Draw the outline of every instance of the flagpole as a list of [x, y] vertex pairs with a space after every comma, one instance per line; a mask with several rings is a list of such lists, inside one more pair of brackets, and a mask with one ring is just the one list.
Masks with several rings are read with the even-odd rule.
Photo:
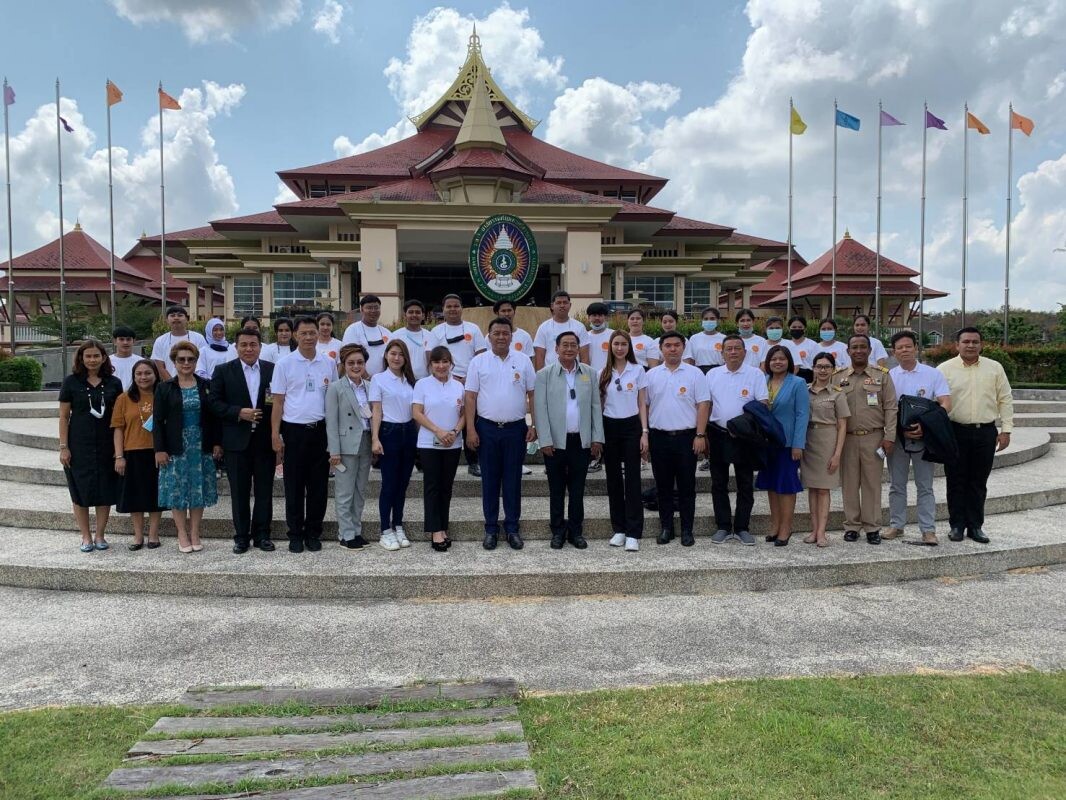
[[830, 318], [835, 319], [836, 315], [836, 295], [837, 291], [836, 270], [837, 219], [837, 102], [834, 98], [833, 137], [833, 177], [832, 222], [833, 233], [832, 244], [831, 301]]
[[961, 327], [966, 327], [966, 315], [967, 307], [966, 303], [967, 285], [967, 225], [968, 221], [967, 206], [968, 172], [968, 139], [969, 119], [968, 104], [964, 102], [964, 119], [963, 123], [964, 140], [963, 155], [964, 153], [963, 176], [962, 219], [962, 260], [961, 291]]
[[12, 356], [16, 355], [15, 308], [15, 284], [13, 268], [13, 239], [11, 191], [10, 149], [9, 138], [9, 112], [7, 99], [8, 91], [8, 83], [5, 76], [4, 81], [4, 116], [6, 187], [7, 207], [8, 249], [9, 258], [7, 268], [8, 286], [7, 315], [10, 333], [10, 348]]
[[790, 107], [789, 122], [789, 159], [788, 182], [788, 231], [787, 242], [788, 246], [787, 261], [786, 306], [786, 319], [792, 315], [792, 246], [793, 224], [793, 145], [792, 116], [794, 108], [791, 96], [789, 102]]
[[919, 347], [923, 345], [924, 321], [924, 255], [925, 233], [926, 197], [926, 166], [928, 119], [928, 108], [927, 103], [923, 103], [923, 131], [920, 210], [920, 237], [919, 268], [918, 333]]
[[881, 101], [879, 99], [878, 130], [877, 184], [876, 215], [876, 224], [877, 228], [876, 237], [874, 319], [875, 332], [880, 330], [880, 316], [881, 312], [880, 297], [881, 233], [882, 183], [882, 144], [883, 122], [881, 115], [883, 110]]
[[1010, 102], [1008, 114], [1008, 166], [1006, 210], [1005, 266], [1003, 333], [1003, 344], [1007, 345], [1009, 341], [1009, 327], [1010, 247], [1011, 215], [1012, 183], [1012, 142], [1013, 120], [1013, 106]]
[[109, 78], [105, 87], [105, 99], [107, 107], [107, 133], [108, 155], [108, 186], [110, 230], [110, 306], [112, 331], [116, 326], [116, 297], [115, 264], [114, 221], [113, 200], [112, 159], [111, 112], [111, 104], [106, 91], [111, 86]]
[[67, 346], [67, 313], [65, 297], [65, 258], [64, 235], [63, 200], [62, 175], [62, 141], [60, 113], [60, 83], [57, 77], [56, 84], [56, 122], [57, 144], [57, 164], [60, 238], [59, 239], [60, 307], [60, 321], [62, 345], [62, 369], [64, 377], [68, 371]]
[[[163, 133], [163, 120], [161, 95], [160, 94], [158, 111], [159, 117], [160, 170], [161, 208], [161, 260], [160, 264], [161, 306], [161, 314], [165, 315], [167, 305], [165, 259], [165, 239], [166, 235], [165, 216], [165, 191], [164, 168]], [[162, 93], [162, 85], [160, 81], [158, 90]], [[195, 318], [195, 309], [192, 314]]]

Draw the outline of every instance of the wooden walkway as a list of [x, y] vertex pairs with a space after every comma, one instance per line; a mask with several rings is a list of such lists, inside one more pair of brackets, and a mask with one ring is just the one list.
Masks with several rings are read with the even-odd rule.
[[466, 684], [433, 684], [385, 689], [375, 687], [334, 690], [276, 688], [198, 687], [188, 690], [181, 703], [192, 710], [191, 716], [162, 717], [128, 752], [122, 766], [114, 770], [102, 784], [105, 789], [132, 793], [150, 791], [154, 800], [167, 791], [174, 794], [162, 800], [218, 800], [242, 798], [272, 800], [446, 800], [503, 795], [536, 797], [536, 777], [529, 767], [529, 752], [515, 704], [518, 689], [513, 681], [496, 679]]

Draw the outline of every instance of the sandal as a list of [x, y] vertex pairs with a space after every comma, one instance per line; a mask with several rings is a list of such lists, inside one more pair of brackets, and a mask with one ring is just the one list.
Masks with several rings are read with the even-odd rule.
[[822, 548], [830, 546], [830, 542], [827, 538], [817, 541], [817, 546]]
[[143, 541], [139, 542], [133, 542], [128, 545], [128, 551], [138, 551], [144, 547], [144, 542]]
[[94, 546], [96, 550], [103, 551], [108, 550], [110, 546], [106, 540], [99, 540], [95, 542]]
[[80, 547], [80, 551], [83, 553], [89, 553], [94, 552], [95, 548], [93, 542], [83, 542]]
[[161, 546], [161, 542], [157, 540], [155, 541], [149, 540], [146, 544], [147, 549], [156, 549]]

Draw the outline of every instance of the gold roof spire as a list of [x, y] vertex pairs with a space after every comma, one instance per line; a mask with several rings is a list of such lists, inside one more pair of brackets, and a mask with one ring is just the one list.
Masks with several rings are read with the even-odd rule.
[[486, 81], [479, 76], [476, 81], [461, 127], [455, 141], [455, 150], [463, 150], [478, 147], [484, 147], [501, 151], [506, 150], [506, 142], [492, 106]]

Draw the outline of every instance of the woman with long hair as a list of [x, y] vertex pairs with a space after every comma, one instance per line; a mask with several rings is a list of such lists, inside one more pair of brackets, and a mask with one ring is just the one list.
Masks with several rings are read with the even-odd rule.
[[413, 420], [411, 409], [415, 382], [408, 349], [402, 340], [392, 339], [385, 347], [384, 356], [385, 370], [373, 377], [370, 388], [372, 453], [377, 456], [381, 474], [381, 484], [379, 492], [379, 509], [381, 530], [380, 545], [389, 551], [411, 546], [403, 524], [406, 493], [414, 466], [417, 443], [418, 424]]
[[[627, 316], [627, 325], [637, 363], [646, 370], [654, 367], [661, 363], [661, 354], [658, 349], [657, 341], [650, 336], [644, 333], [645, 315], [641, 308], [631, 309]], [[609, 355], [609, 361], [613, 357]]]
[[291, 319], [283, 316], [275, 319], [273, 324], [274, 342], [263, 346], [260, 355], [260, 359], [276, 364], [284, 357], [296, 349], [296, 343], [293, 334], [293, 323]]
[[830, 504], [830, 490], [840, 486], [839, 466], [846, 436], [847, 419], [851, 414], [845, 394], [832, 386], [832, 378], [836, 365], [835, 357], [829, 352], [819, 352], [813, 358], [814, 379], [808, 388], [810, 412], [806, 443], [801, 464], [802, 484], [807, 487], [813, 531], [802, 541], [822, 547], [829, 546], [826, 534]]
[[603, 411], [604, 441], [602, 460], [605, 468], [613, 535], [608, 543], [612, 546], [624, 546], [626, 551], [638, 551], [642, 537], [644, 520], [641, 492], [641, 460], [648, 457], [647, 377], [644, 369], [637, 360], [630, 335], [616, 330], [609, 340], [610, 359], [599, 377], [599, 388]]
[[149, 523], [147, 547], [153, 549], [160, 547], [159, 526], [163, 509], [158, 502], [158, 472], [155, 465], [152, 431], [153, 427], [154, 394], [160, 379], [158, 368], [150, 359], [142, 359], [135, 364], [132, 371], [133, 382], [129, 389], [118, 398], [112, 415], [111, 426], [113, 430], [115, 459], [114, 470], [122, 479], [116, 510], [120, 513], [130, 513], [134, 534], [129, 549], [134, 552], [145, 546], [144, 531], [144, 514], [148, 513]]
[[[118, 499], [119, 481], [114, 469], [114, 442], [110, 427], [114, 406], [122, 391], [121, 381], [113, 375], [113, 369], [103, 345], [95, 339], [86, 339], [75, 352], [72, 373], [64, 379], [59, 394], [59, 453], [82, 542], [80, 548], [84, 553], [108, 549], [106, 529], [111, 507]], [[89, 507], [95, 508], [95, 540], [90, 530]]]
[[316, 350], [330, 358], [339, 366], [340, 362], [339, 355], [343, 342], [333, 336], [335, 322], [332, 314], [326, 311], [317, 313], [315, 319], [318, 331], [318, 339], [316, 345]]

